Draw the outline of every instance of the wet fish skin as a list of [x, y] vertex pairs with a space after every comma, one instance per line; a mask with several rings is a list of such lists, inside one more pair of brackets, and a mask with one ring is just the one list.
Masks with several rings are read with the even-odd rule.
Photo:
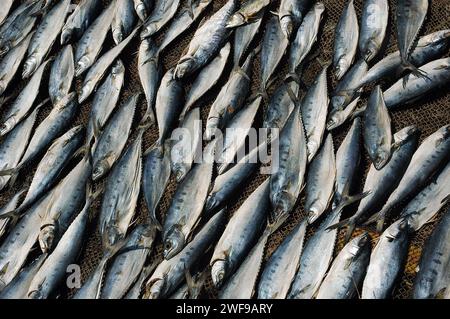
[[[5, 205], [0, 208], [0, 215], [2, 215], [7, 212], [13, 211], [16, 208], [20, 198], [25, 191], [25, 188], [14, 195]], [[2, 218], [4, 219], [0, 219], [0, 240], [6, 232], [9, 224], [9, 218]]]
[[365, 231], [364, 233], [356, 237], [349, 242], [344, 247], [339, 253], [333, 262], [327, 275], [323, 281], [317, 293], [316, 299], [351, 299], [356, 295], [357, 291], [365, 276], [371, 252], [370, 237]]
[[265, 9], [271, 2], [270, 0], [247, 0], [241, 4], [239, 9], [232, 15], [227, 23], [227, 28], [234, 28], [246, 25], [249, 25], [260, 19], [264, 13]]
[[261, 276], [258, 286], [257, 293], [258, 299], [285, 299], [289, 291], [290, 286], [298, 268], [304, 240], [306, 233], [306, 229], [308, 222], [304, 219], [294, 228], [273, 253], [267, 262]]
[[427, 241], [423, 250], [418, 268], [418, 272], [414, 282], [412, 298], [417, 299], [426, 299], [437, 298], [439, 294], [441, 294], [443, 290], [448, 291], [449, 276], [448, 275], [448, 262], [450, 259], [448, 244], [450, 241], [450, 212], [447, 210]]
[[44, 60], [56, 40], [58, 35], [64, 24], [65, 19], [69, 11], [70, 5], [70, 0], [64, 0], [57, 3], [43, 18], [33, 35], [28, 50], [28, 54], [24, 64], [22, 75], [23, 79], [27, 78], [35, 72]]
[[295, 105], [295, 101], [294, 101], [289, 93], [290, 89], [294, 95], [297, 96], [299, 92], [299, 85], [294, 81], [285, 81], [278, 87], [270, 98], [269, 103], [267, 110], [264, 115], [263, 122], [263, 128], [275, 128], [282, 129], [284, 126]]
[[153, 1], [151, 0], [134, 0], [134, 7], [137, 15], [141, 21], [145, 21], [147, 18], [149, 14], [150, 10], [152, 10], [154, 5]]
[[225, 281], [232, 275], [242, 262], [263, 231], [266, 223], [270, 206], [269, 197], [269, 179], [266, 180], [252, 192], [233, 215], [227, 225], [214, 250], [210, 263], [213, 283], [217, 288], [222, 286]]
[[144, 23], [143, 29], [141, 32], [141, 39], [143, 39], [152, 36], [159, 31], [172, 19], [177, 11], [180, 4], [180, 0], [155, 0], [154, 8]]
[[392, 150], [391, 147], [392, 143], [391, 122], [390, 116], [385, 104], [382, 91], [378, 84], [373, 90], [367, 103], [367, 107], [364, 113], [364, 131], [363, 129], [364, 145], [366, 150], [375, 168], [379, 170], [383, 168], [390, 159]]
[[74, 60], [72, 46], [67, 44], [60, 52], [53, 63], [51, 69], [49, 81], [49, 95], [51, 99], [53, 105], [58, 104], [65, 96], [69, 94], [72, 84], [74, 77]]
[[74, 41], [80, 38], [95, 19], [100, 11], [101, 7], [101, 0], [81, 0], [74, 11], [71, 13], [62, 29], [61, 34], [61, 45], [65, 45], [70, 41]]
[[253, 22], [249, 24], [243, 25], [239, 27], [234, 30], [233, 49], [233, 63], [235, 66], [240, 64], [244, 56], [255, 36], [258, 32], [262, 23], [262, 17]]
[[[230, 17], [235, 11], [238, 4], [238, 0], [228, 0], [228, 2], [212, 16], [200, 27], [196, 31], [190, 43], [186, 53], [180, 58], [175, 69], [174, 76], [177, 80], [183, 78], [191, 74], [202, 67], [216, 55], [228, 34], [226, 24]], [[210, 39], [207, 41], [204, 39]]]
[[110, 28], [114, 16], [116, 0], [113, 0], [109, 5], [92, 23], [86, 30], [78, 42], [75, 52], [75, 60], [76, 68], [75, 73], [76, 77], [79, 77], [93, 65], [97, 59], [100, 53], [106, 37]]
[[383, 43], [386, 33], [389, 15], [389, 6], [387, 0], [365, 0], [363, 4], [362, 14], [360, 24], [361, 26], [359, 40], [359, 48], [361, 56], [368, 62], [372, 60], [378, 53]]
[[116, 6], [114, 15], [111, 24], [111, 30], [113, 37], [114, 43], [118, 44], [131, 33], [138, 19], [138, 18], [134, 9], [134, 4], [133, 0], [121, 0], [116, 2]]
[[310, 164], [307, 175], [306, 188], [305, 210], [308, 215], [307, 219], [309, 224], [313, 223], [325, 212], [329, 205], [333, 196], [334, 192], [336, 173], [336, 161], [334, 151], [333, 140], [331, 134], [328, 134], [323, 145], [316, 156]]
[[302, 22], [304, 13], [308, 8], [312, 2], [309, 0], [281, 0], [279, 9], [278, 13], [280, 26], [283, 33], [287, 39], [290, 39], [292, 34], [300, 23]]
[[93, 162], [92, 181], [98, 181], [108, 173], [121, 155], [123, 150], [130, 135], [132, 125], [139, 94], [136, 94], [129, 97], [118, 109], [107, 123], [99, 138], [93, 154]]
[[140, 298], [144, 282], [146, 281], [149, 276], [153, 273], [154, 269], [158, 266], [160, 260], [156, 260], [149, 265], [144, 267], [139, 276], [139, 277], [124, 297], [123, 299], [138, 299]]
[[354, 6], [354, 0], [349, 0], [348, 3], [343, 12], [336, 27], [334, 45], [334, 51], [333, 62], [335, 75], [338, 80], [340, 80], [353, 63], [358, 45], [359, 30], [358, 29], [358, 21]]
[[187, 244], [179, 254], [168, 260], [163, 260], [157, 267], [152, 275], [146, 283], [147, 291], [149, 291], [147, 298], [152, 299], [163, 298], [169, 296], [182, 283], [185, 278], [185, 272], [189, 271], [210, 246], [212, 246], [219, 236], [222, 225], [225, 220], [225, 211], [223, 210], [212, 217], [202, 228], [189, 244]]
[[7, 17], [10, 10], [15, 0], [6, 0], [2, 6], [0, 10], [0, 25], [2, 24]]
[[372, 252], [370, 257], [370, 261], [364, 281], [361, 296], [362, 299], [385, 299], [389, 297], [394, 285], [394, 283], [401, 271], [407, 256], [409, 241], [408, 237], [409, 229], [406, 221], [400, 219], [384, 231]]

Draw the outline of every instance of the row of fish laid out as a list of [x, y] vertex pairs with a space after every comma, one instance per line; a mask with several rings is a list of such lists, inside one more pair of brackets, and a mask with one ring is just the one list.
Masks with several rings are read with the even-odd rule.
[[[104, 192], [99, 217], [103, 256], [98, 266], [74, 297], [81, 298], [118, 298], [139, 296], [144, 284], [148, 290], [147, 297], [198, 296], [206, 275], [198, 261], [209, 247], [215, 247], [211, 261], [211, 274], [215, 285], [221, 288], [220, 297], [248, 298], [256, 288], [259, 298], [320, 297], [320, 287], [332, 258], [337, 228], [346, 226], [349, 239], [356, 225], [377, 222], [379, 232], [398, 205], [416, 194], [402, 213], [402, 218], [384, 231], [367, 268], [368, 258], [364, 258], [332, 297], [350, 296], [357, 291], [351, 278], [363, 279], [367, 267], [362, 293], [364, 297], [387, 297], [404, 261], [400, 256], [407, 248], [408, 233], [419, 229], [435, 215], [448, 199], [448, 158], [450, 151], [450, 126], [444, 126], [418, 145], [418, 129], [411, 125], [392, 135], [388, 109], [415, 99], [450, 80], [449, 58], [435, 60], [445, 52], [450, 34], [446, 29], [420, 38], [416, 47], [412, 46], [426, 14], [425, 0], [398, 4], [397, 15], [399, 51], [386, 57], [369, 69], [368, 63], [378, 52], [384, 37], [383, 18], [389, 11], [384, 1], [365, 1], [359, 40], [356, 13], [350, 0], [336, 28], [334, 67], [339, 82], [329, 101], [326, 64], [304, 96], [300, 98], [301, 69], [318, 36], [325, 5], [308, 1], [281, 1], [278, 13], [268, 18], [260, 49], [248, 50], [264, 19], [264, 12], [271, 1], [248, 1], [239, 6], [238, 1], [231, 0], [198, 27], [187, 49], [176, 65], [163, 74], [159, 58], [161, 52], [199, 18], [211, 1], [192, 1], [187, 8], [179, 9], [180, 1], [156, 1], [153, 10], [147, 1], [113, 1], [101, 12], [100, 1], [81, 1], [71, 14], [70, 1], [28, 0], [8, 14], [9, 6], [0, 30], [2, 88], [4, 92], [25, 58], [22, 76], [29, 81], [6, 111], [1, 122], [1, 187], [14, 183], [22, 168], [40, 158], [30, 186], [12, 197], [0, 213], [0, 234], [6, 234], [0, 248], [0, 297], [47, 298], [55, 293], [66, 275], [66, 268], [75, 261], [84, 241], [91, 201]], [[263, 117], [263, 127], [279, 129], [278, 169], [256, 189], [233, 216], [219, 240], [227, 204], [258, 166], [259, 145], [245, 156], [250, 160], [235, 164], [223, 160], [217, 165], [218, 177], [213, 174], [218, 130], [226, 128], [250, 129], [264, 99], [270, 105]], [[119, 56], [140, 30], [141, 38], [138, 59], [138, 70], [148, 108], [137, 129], [137, 136], [127, 147], [139, 94], [134, 94], [118, 107], [126, 69]], [[202, 128], [194, 125], [200, 117], [198, 101], [219, 81], [232, 51], [234, 67], [211, 107], [206, 124], [203, 162], [193, 164], [194, 151], [202, 141], [189, 141], [190, 152], [184, 154], [185, 145], [171, 143], [172, 130], [178, 124], [197, 137]], [[263, 270], [257, 290], [256, 283], [267, 239], [288, 217], [294, 208], [305, 185], [307, 216], [277, 249]], [[372, 164], [362, 194], [351, 194], [361, 153], [359, 142], [361, 134]], [[362, 87], [386, 77], [400, 74], [404, 70], [411, 70], [384, 92], [376, 85], [365, 107], [356, 109]], [[53, 105], [51, 113], [33, 129], [38, 111], [48, 100], [35, 105], [46, 68], [50, 64], [49, 99]], [[162, 224], [158, 221], [156, 209], [173, 172], [179, 184]], [[87, 128], [78, 125], [68, 130], [82, 102], [95, 92]], [[289, 75], [271, 97], [266, 90], [273, 82], [275, 71], [286, 53], [288, 57]], [[149, 212], [148, 222], [131, 230], [141, 185]], [[353, 124], [335, 155], [330, 131], [353, 116]], [[253, 61], [259, 53], [261, 61], [261, 93], [249, 97]], [[221, 158], [234, 158], [245, 136], [225, 136]], [[162, 233], [164, 260], [145, 266], [158, 230]], [[156, 121], [160, 135], [154, 146], [142, 153], [143, 133]], [[314, 236], [303, 245], [306, 225], [325, 218]], [[360, 200], [355, 216], [340, 222], [343, 207]], [[367, 250], [368, 236], [363, 235], [351, 241], [342, 252], [358, 247]], [[54, 60], [45, 60], [60, 33], [62, 46]], [[72, 91], [73, 78], [87, 72], [79, 95]], [[117, 45], [99, 56], [110, 29]], [[43, 254], [30, 264], [26, 261], [37, 241]], [[151, 38], [167, 24], [168, 28], [159, 47]], [[105, 189], [94, 190], [92, 182], [107, 176]], [[60, 176], [72, 160], [81, 156], [81, 160], [64, 177]], [[383, 249], [383, 237], [399, 246]], [[434, 278], [444, 293], [445, 276]], [[185, 93], [185, 81], [194, 75], [191, 89]], [[362, 58], [352, 66], [358, 44]], [[385, 265], [386, 253], [395, 265]], [[388, 273], [378, 278], [380, 268]], [[282, 281], [272, 277], [283, 273]], [[347, 32], [352, 33], [352, 37], [340, 37]], [[77, 41], [75, 52], [70, 43]], [[347, 267], [338, 276], [346, 276]], [[380, 22], [375, 27], [368, 20]], [[321, 250], [308, 248], [323, 245]], [[365, 119], [363, 128], [359, 114]]]

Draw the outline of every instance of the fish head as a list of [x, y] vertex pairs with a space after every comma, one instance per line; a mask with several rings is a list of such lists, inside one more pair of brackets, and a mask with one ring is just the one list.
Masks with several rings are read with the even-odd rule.
[[206, 211], [211, 211], [217, 207], [219, 203], [218, 199], [216, 197], [216, 193], [211, 193], [208, 197], [206, 201], [206, 203], [205, 207]]
[[184, 235], [178, 227], [172, 229], [172, 230], [164, 241], [164, 246], [163, 255], [166, 260], [168, 260], [180, 252], [185, 245], [185, 239]]
[[246, 23], [246, 19], [244, 15], [242, 13], [238, 12], [236, 12], [230, 19], [227, 24], [226, 27], [228, 28], [232, 28], [240, 26]]
[[10, 117], [1, 125], [0, 130], [0, 136], [4, 136], [6, 134], [10, 131], [11, 131], [14, 126], [16, 125], [16, 121], [15, 117]]
[[161, 297], [159, 296], [162, 296], [165, 286], [165, 281], [162, 279], [157, 279], [157, 280], [153, 282], [149, 290], [149, 299], [157, 299]]
[[140, 20], [143, 21], [148, 17], [147, 7], [146, 6], [142, 1], [138, 1], [135, 6], [135, 10]]
[[72, 28], [68, 28], [64, 27], [61, 32], [61, 45], [63, 45], [67, 44], [70, 40], [72, 36]]
[[225, 260], [215, 260], [211, 267], [211, 275], [213, 283], [216, 288], [219, 288], [223, 284], [225, 277], [227, 268], [227, 264]]
[[158, 26], [154, 23], [149, 23], [151, 24], [147, 24], [143, 30], [142, 30], [140, 35], [141, 39], [143, 39], [147, 38], [151, 36], [158, 31]]
[[175, 176], [178, 183], [182, 181], [186, 175], [188, 171], [185, 165], [178, 165], [180, 166], [176, 167]]
[[48, 252], [52, 249], [54, 242], [56, 230], [56, 225], [54, 224], [49, 224], [42, 226], [38, 237], [40, 247], [43, 253], [47, 253]]
[[101, 160], [98, 164], [94, 165], [94, 166], [92, 174], [92, 180], [94, 181], [98, 181], [99, 179], [103, 177], [110, 168], [110, 166], [107, 160]]
[[90, 81], [86, 81], [88, 82], [84, 83], [78, 98], [79, 103], [81, 103], [85, 101], [88, 97], [92, 91], [93, 90], [92, 86], [92, 82]]
[[176, 66], [174, 72], [174, 78], [177, 79], [181, 79], [183, 78], [189, 74], [194, 71], [195, 66], [195, 62], [193, 58], [191, 57], [188, 57], [181, 59]]
[[347, 70], [350, 63], [344, 58], [346, 57], [341, 57], [336, 64], [334, 68], [334, 72], [337, 80], [340, 80], [343, 76]]
[[88, 56], [85, 55], [81, 57], [82, 58], [78, 61], [77, 62], [75, 68], [75, 76], [78, 77], [88, 68], [91, 64], [90, 60]]
[[280, 17], [280, 26], [283, 33], [287, 39], [290, 39], [294, 28], [294, 22], [291, 15], [286, 15], [282, 17]]
[[309, 161], [310, 163], [316, 153], [319, 147], [319, 144], [316, 142], [318, 141], [312, 140], [310, 139], [307, 143], [308, 163]]
[[315, 222], [319, 217], [324, 210], [324, 208], [319, 206], [321, 206], [322, 205], [317, 205], [317, 202], [315, 205], [310, 207], [308, 211], [307, 220], [308, 218], [308, 224], [311, 224]]
[[124, 37], [123, 31], [121, 27], [117, 27], [113, 29], [112, 28], [112, 33], [113, 39], [116, 44], [118, 44], [122, 42]]
[[32, 55], [25, 61], [23, 69], [22, 76], [25, 80], [27, 78], [36, 70], [37, 64], [37, 60], [35, 56], [36, 55]]
[[383, 168], [386, 164], [390, 158], [390, 153], [387, 151], [383, 149], [380, 149], [375, 155], [374, 162], [375, 163], [373, 163], [376, 169], [379, 170]]
[[378, 51], [378, 44], [374, 41], [369, 41], [369, 42], [367, 45], [367, 46], [362, 54], [363, 58], [365, 61], [369, 61], [373, 59], [377, 53]]
[[125, 67], [123, 63], [119, 58], [112, 67], [111, 69], [111, 73], [113, 77], [114, 78], [124, 73], [125, 71]]
[[38, 290], [33, 290], [28, 293], [28, 298], [31, 299], [44, 299], [41, 292]]
[[345, 116], [343, 111], [334, 111], [336, 112], [332, 112], [327, 122], [327, 130], [332, 130], [336, 128], [342, 124], [345, 119]]

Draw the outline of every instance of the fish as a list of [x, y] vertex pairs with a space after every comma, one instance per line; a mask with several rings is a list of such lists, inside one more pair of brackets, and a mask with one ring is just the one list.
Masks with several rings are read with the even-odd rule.
[[[179, 60], [175, 68], [174, 75], [176, 79], [184, 78], [206, 65], [217, 53], [219, 51], [228, 35], [228, 31], [226, 25], [229, 19], [236, 9], [238, 4], [238, 0], [228, 0], [227, 3], [206, 21], [196, 30], [191, 40], [187, 49]], [[207, 41], [204, 39], [210, 39]]]
[[242, 59], [249, 48], [259, 30], [262, 23], [262, 17], [256, 20], [256, 21], [249, 24], [243, 25], [239, 27], [234, 30], [233, 45], [233, 65], [237, 66], [241, 64]]
[[222, 75], [229, 56], [231, 47], [228, 42], [220, 51], [218, 55], [201, 70], [193, 82], [191, 87], [186, 96], [186, 101], [180, 116], [181, 121], [189, 110], [190, 111], [195, 104], [215, 85], [216, 85]]
[[113, 65], [109, 74], [97, 90], [94, 96], [87, 126], [87, 140], [90, 140], [94, 135], [94, 126], [97, 126], [97, 130], [102, 130], [116, 107], [119, 99], [120, 93], [124, 85], [125, 68], [121, 60], [119, 58]]
[[288, 57], [289, 55], [288, 62], [289, 72], [288, 76], [293, 76], [296, 80], [298, 77], [295, 70], [302, 64], [316, 42], [325, 9], [323, 2], [317, 2], [309, 12], [305, 16], [301, 24], [296, 33], [295, 38], [289, 50]]
[[392, 192], [396, 188], [407, 168], [415, 151], [416, 151], [418, 144], [420, 132], [416, 126], [407, 126], [394, 134], [394, 144], [392, 148], [392, 153], [390, 161], [381, 170], [377, 170], [371, 163], [363, 188], [363, 192], [370, 192], [370, 194], [361, 200], [356, 213], [352, 216], [331, 227], [346, 227], [345, 241], [347, 242], [350, 238], [356, 225], [358, 225], [366, 220], [368, 216], [376, 211], [377, 207], [384, 204]]
[[97, 87], [99, 83], [111, 65], [117, 58], [123, 50], [130, 42], [133, 38], [140, 27], [138, 27], [124, 40], [100, 57], [89, 70], [83, 82], [81, 91], [79, 94], [79, 103], [84, 102], [93, 92]]
[[450, 240], [450, 215], [449, 210], [447, 210], [426, 242], [424, 246], [418, 267], [418, 272], [414, 281], [412, 297], [414, 299], [425, 299], [438, 298], [444, 291], [448, 293], [449, 287], [449, 281], [448, 262], [450, 259], [450, 249], [448, 249], [448, 244]]
[[365, 278], [363, 282], [361, 297], [363, 299], [384, 299], [389, 298], [396, 280], [404, 266], [408, 252], [409, 240], [408, 236], [410, 231], [407, 223], [404, 219], [400, 219], [387, 228], [380, 237], [378, 242], [371, 253], [370, 260]]
[[212, 178], [216, 141], [212, 141], [204, 148], [202, 161], [194, 166], [179, 185], [178, 185], [170, 206], [166, 214], [163, 226], [162, 235], [164, 246], [163, 254], [165, 259], [169, 260], [179, 253], [190, 240], [189, 239], [202, 217], [203, 207], [207, 197]]
[[356, 237], [344, 246], [334, 260], [330, 268], [317, 293], [316, 299], [350, 299], [356, 296], [365, 276], [370, 259], [371, 250], [370, 237], [366, 231], [360, 235]]
[[308, 224], [313, 224], [327, 209], [333, 197], [335, 184], [336, 172], [336, 163], [332, 135], [328, 134], [323, 145], [314, 159], [310, 163], [307, 174], [306, 189], [305, 210], [307, 213]]
[[0, 10], [0, 25], [2, 24], [7, 17], [9, 12], [13, 5], [15, 0], [6, 0], [2, 6]]
[[145, 117], [148, 117], [151, 122], [155, 122], [155, 115], [153, 110], [155, 106], [155, 102], [158, 88], [160, 84], [162, 76], [162, 68], [157, 58], [157, 47], [153, 40], [149, 39], [142, 40], [139, 48], [138, 63], [138, 72], [142, 87], [146, 98], [147, 108], [145, 113]]
[[368, 62], [372, 60], [379, 52], [384, 41], [389, 17], [389, 6], [387, 0], [367, 0], [363, 2], [362, 14], [360, 22], [360, 32], [358, 45], [361, 56]]
[[[418, 77], [413, 74], [409, 74], [395, 83], [383, 93], [386, 105], [389, 110], [393, 110], [402, 105], [414, 102], [427, 93], [432, 90], [446, 85], [450, 80], [450, 58], [439, 59], [428, 63], [421, 67], [421, 70], [427, 74], [427, 78]], [[408, 78], [407, 84], [403, 87], [403, 79]]]
[[224, 139], [223, 146], [218, 153], [218, 174], [221, 174], [233, 163], [236, 156], [238, 161], [243, 157], [242, 150], [245, 150], [245, 138], [248, 136], [253, 124], [257, 113], [262, 103], [262, 96], [258, 96], [250, 102], [232, 118], [226, 128]]
[[273, 75], [282, 58], [286, 52], [289, 44], [289, 40], [284, 35], [277, 17], [276, 16], [272, 16], [267, 23], [261, 46], [260, 66], [260, 71], [261, 91], [265, 93], [267, 89], [271, 84]]
[[64, 0], [59, 2], [45, 15], [34, 33], [29, 46], [26, 61], [25, 59], [22, 76], [25, 79], [29, 77], [37, 70], [48, 54], [57, 38], [58, 35], [64, 24], [65, 19], [70, 9], [70, 0]]
[[[421, 66], [442, 56], [448, 48], [450, 37], [450, 30], [446, 29], [431, 33], [419, 39], [416, 46], [410, 54], [410, 59], [411, 63], [417, 66]], [[385, 57], [369, 69], [363, 78], [360, 84], [361, 87], [368, 84], [380, 81], [380, 80], [390, 76], [395, 76], [402, 73], [400, 51], [395, 51]]]
[[349, 0], [340, 18], [336, 27], [334, 43], [334, 51], [333, 58], [334, 72], [337, 80], [340, 80], [349, 69], [355, 58], [358, 45], [359, 31], [358, 21], [354, 6], [354, 0]]
[[396, 189], [393, 191], [380, 211], [373, 215], [367, 220], [366, 224], [377, 223], [377, 230], [380, 232], [384, 224], [384, 219], [392, 213], [392, 209], [408, 197], [418, 191], [424, 186], [426, 182], [447, 159], [450, 153], [450, 124], [442, 127], [425, 139], [418, 148], [414, 154], [405, 172]]
[[111, 25], [115, 12], [116, 0], [113, 0], [108, 6], [92, 23], [83, 34], [77, 44], [74, 57], [75, 57], [75, 73], [76, 77], [80, 76], [90, 68], [96, 61], [100, 53], [108, 33], [111, 27]]
[[230, 278], [245, 258], [255, 243], [261, 235], [267, 223], [268, 213], [270, 207], [269, 196], [269, 180], [268, 178], [259, 186], [253, 191], [232, 216], [228, 223], [215, 248], [210, 263], [212, 280], [215, 287], [220, 288], [228, 278]]
[[42, 254], [38, 257], [31, 263], [22, 269], [6, 287], [1, 291], [0, 295], [0, 299], [26, 299], [28, 290], [30, 286], [32, 280], [45, 260], [48, 254]]
[[199, 299], [203, 287], [207, 278], [208, 272], [204, 271], [203, 273], [198, 273], [193, 276], [188, 272], [186, 272], [186, 283], [181, 286], [175, 293], [171, 295], [169, 299]]
[[48, 61], [42, 64], [19, 94], [15, 101], [11, 104], [9, 108], [3, 115], [0, 126], [0, 136], [4, 136], [18, 125], [27, 115], [31, 110], [39, 91], [43, 74], [45, 67]]
[[153, 273], [146, 283], [146, 288], [149, 293], [143, 298], [153, 299], [162, 298], [170, 296], [184, 280], [186, 271], [189, 271], [205, 254], [209, 247], [213, 245], [220, 234], [221, 227], [225, 220], [225, 211], [223, 210], [212, 217], [201, 229], [196, 235], [191, 242], [186, 245], [179, 253], [169, 260], [165, 259], [158, 265]]
[[180, 4], [180, 0], [155, 0], [154, 7], [148, 18], [144, 21], [143, 29], [141, 32], [141, 39], [147, 38], [154, 35], [164, 27], [174, 16], [177, 11]]
[[154, 5], [154, 1], [150, 0], [134, 0], [134, 6], [136, 13], [141, 21], [145, 21], [147, 18], [149, 14], [150, 10], [152, 10]]
[[113, 37], [113, 39], [116, 45], [123, 41], [133, 30], [138, 19], [134, 7], [134, 0], [120, 0], [116, 2], [114, 15], [111, 24], [111, 30]]
[[93, 22], [97, 16], [101, 9], [101, 0], [81, 0], [75, 9], [70, 15], [67, 19], [65, 24], [62, 29], [60, 38], [61, 45], [65, 45], [70, 41], [75, 41], [79, 39]]
[[409, 226], [415, 231], [417, 231], [423, 227], [426, 223], [430, 222], [433, 218], [448, 201], [450, 197], [450, 164], [447, 164], [441, 172], [419, 193], [411, 200], [403, 210], [400, 216], [405, 218], [408, 222]]
[[149, 227], [149, 225], [138, 225], [130, 234], [126, 240], [126, 243], [115, 257], [106, 273], [105, 278], [100, 297], [102, 299], [121, 299], [126, 293], [133, 283], [138, 277], [143, 268], [145, 262], [152, 249], [154, 240], [156, 235], [156, 228]]
[[181, 182], [190, 170], [199, 152], [201, 152], [201, 135], [202, 128], [199, 108], [193, 108], [184, 119], [180, 127], [175, 130], [172, 134], [172, 142], [170, 161], [171, 159], [171, 169], [178, 183]]
[[287, 296], [288, 299], [312, 299], [317, 292], [325, 276], [332, 259], [337, 234], [337, 230], [327, 230], [328, 226], [338, 222], [341, 214], [341, 209], [336, 209], [329, 213], [316, 231], [308, 240], [305, 244], [301, 255], [298, 268]]
[[124, 299], [140, 299], [141, 294], [144, 283], [153, 272], [157, 266], [158, 266], [160, 261], [156, 260], [147, 266], [143, 267], [143, 268], [138, 278], [123, 298]]
[[209, 141], [216, 137], [217, 131], [225, 127], [230, 120], [243, 106], [247, 97], [250, 92], [251, 74], [252, 63], [256, 52], [252, 52], [247, 58], [242, 67], [235, 68], [230, 75], [227, 82], [220, 91], [211, 107], [208, 116], [204, 137], [208, 141]]
[[271, 1], [269, 0], [247, 0], [241, 4], [239, 9], [232, 15], [227, 23], [226, 28], [234, 28], [246, 25], [249, 25], [260, 19], [264, 13], [266, 7], [270, 5]]
[[302, 22], [304, 14], [309, 7], [312, 1], [308, 0], [280, 0], [280, 6], [278, 12], [279, 22], [283, 33], [287, 39], [290, 39], [292, 34], [294, 33], [298, 25]]
[[[22, 190], [16, 193], [5, 205], [0, 208], [0, 215], [2, 215], [6, 212], [12, 211], [16, 208], [19, 201], [21, 197], [26, 190], [22, 188]], [[3, 218], [5, 219], [0, 219], [0, 240], [2, 237], [7, 231], [9, 224], [9, 218]]]
[[143, 174], [142, 188], [144, 195], [145, 202], [149, 212], [149, 223], [156, 225], [160, 230], [162, 227], [156, 216], [156, 209], [161, 199], [168, 184], [171, 172], [170, 159], [170, 147], [165, 147], [165, 148], [162, 154], [158, 147], [151, 147], [145, 151], [143, 162], [144, 167]]
[[179, 11], [173, 18], [171, 23], [165, 32], [162, 41], [158, 48], [159, 55], [170, 44], [189, 28], [196, 21], [209, 5], [213, 0], [190, 0], [187, 6], [183, 6]]
[[267, 262], [261, 275], [257, 290], [257, 299], [285, 299], [289, 291], [290, 287], [298, 268], [301, 254], [306, 233], [306, 228], [308, 223], [306, 219], [304, 219], [292, 230], [273, 253]]
[[272, 158], [272, 172], [270, 180], [270, 197], [273, 210], [271, 214], [271, 219], [279, 223], [287, 218], [294, 206], [304, 185], [307, 161], [307, 151], [306, 138], [300, 113], [300, 107], [298, 104], [291, 113], [285, 125], [281, 131], [278, 138], [279, 148], [279, 159]]
[[178, 119], [183, 107], [183, 102], [185, 93], [183, 83], [175, 78], [174, 79], [175, 69], [173, 68], [167, 71], [162, 80], [157, 92], [155, 105], [157, 124], [158, 122], [159, 136], [156, 145], [163, 146], [165, 141], [169, 136], [177, 119]]
[[74, 76], [74, 63], [73, 50], [71, 45], [67, 45], [60, 51], [52, 65], [51, 68], [49, 80], [49, 95], [53, 105], [58, 104], [64, 97], [68, 95], [71, 89]]
[[24, 58], [28, 48], [31, 39], [33, 35], [33, 32], [30, 32], [27, 36], [6, 54], [0, 62], [0, 95], [4, 93], [13, 79], [19, 68]]
[[397, 3], [396, 13], [397, 41], [403, 68], [411, 71], [418, 77], [424, 77], [427, 73], [418, 69], [409, 61], [412, 48], [425, 20], [427, 13], [429, 4], [429, 0], [402, 0]]
[[327, 72], [328, 66], [325, 66], [317, 76], [301, 102], [301, 113], [306, 135], [308, 155], [308, 162], [311, 162], [318, 150], [322, 142], [326, 127], [326, 123], [329, 103], [327, 79]]
[[145, 126], [139, 128], [137, 137], [128, 147], [114, 166], [111, 171], [107, 179], [103, 198], [100, 211], [100, 232], [104, 240], [103, 246], [107, 248], [114, 246], [122, 240], [125, 236], [135, 213], [140, 187], [142, 168], [142, 155], [141, 146]]
[[127, 99], [118, 109], [107, 123], [99, 138], [93, 154], [93, 160], [92, 181], [98, 181], [108, 173], [120, 157], [130, 135], [132, 125], [139, 94], [134, 94]]
[[46, 258], [31, 282], [27, 294], [28, 299], [46, 299], [51, 295], [64, 279], [67, 273], [67, 267], [71, 264], [73, 264], [81, 250], [84, 241], [84, 237], [89, 220], [89, 208], [91, 204], [90, 195], [87, 195], [86, 203], [80, 212], [75, 218], [66, 231], [52, 253]]
[[385, 104], [383, 94], [380, 86], [378, 84], [373, 90], [368, 100], [366, 109], [364, 113], [364, 128], [363, 133], [364, 141], [364, 145], [369, 157], [375, 168], [379, 170], [383, 168], [387, 163], [390, 160], [392, 151], [391, 149], [393, 137], [391, 131], [391, 121], [390, 116]]
[[263, 122], [262, 127], [267, 128], [275, 128], [282, 129], [295, 106], [295, 102], [297, 101], [297, 97], [299, 93], [299, 84], [294, 81], [284, 81], [275, 91], [269, 100], [267, 109], [263, 116]]
[[[38, 109], [37, 107], [30, 115], [21, 122], [10, 132], [6, 136], [2, 141], [0, 145], [0, 167], [4, 170], [14, 168], [18, 165], [27, 147], [37, 115]], [[7, 175], [3, 176], [0, 176], [0, 189], [2, 189], [11, 181], [11, 176]]]

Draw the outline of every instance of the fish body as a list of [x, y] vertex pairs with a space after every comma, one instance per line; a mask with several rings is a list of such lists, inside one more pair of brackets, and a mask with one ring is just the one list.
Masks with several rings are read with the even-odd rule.
[[50, 73], [49, 84], [49, 95], [53, 105], [55, 105], [65, 97], [70, 91], [74, 77], [74, 60], [72, 47], [71, 45], [67, 45], [60, 51], [52, 65]]
[[6, 19], [11, 8], [15, 0], [6, 0], [2, 6], [0, 10], [0, 25], [2, 24], [5, 19]]
[[61, 34], [61, 45], [67, 44], [70, 41], [75, 41], [80, 38], [95, 19], [101, 7], [101, 0], [81, 0], [73, 12], [71, 13], [62, 29]]
[[116, 2], [115, 12], [113, 18], [111, 22], [111, 30], [113, 37], [114, 43], [118, 44], [131, 33], [138, 19], [136, 12], [134, 8], [134, 4], [133, 0], [120, 0]]
[[283, 33], [288, 40], [294, 31], [302, 21], [306, 10], [310, 7], [311, 1], [309, 0], [281, 0], [279, 9], [278, 14], [280, 26]]
[[141, 33], [141, 39], [143, 39], [152, 36], [162, 29], [174, 16], [177, 11], [180, 4], [180, 0], [155, 0], [154, 8], [144, 23], [143, 29]]
[[247, 0], [241, 4], [240, 8], [232, 15], [227, 23], [227, 28], [233, 28], [251, 24], [262, 17], [266, 7], [270, 5], [271, 1], [269, 0]]
[[235, 66], [240, 65], [243, 58], [255, 36], [258, 32], [262, 23], [262, 16], [252, 23], [241, 26], [234, 30], [233, 49], [233, 63]]
[[365, 0], [363, 6], [361, 20], [361, 26], [359, 40], [359, 48], [361, 56], [367, 61], [371, 61], [378, 53], [383, 43], [386, 33], [389, 15], [389, 6], [387, 0]]
[[147, 18], [149, 14], [150, 10], [154, 9], [153, 8], [154, 2], [153, 0], [134, 0], [133, 2], [136, 13], [141, 21], [145, 21]]
[[299, 85], [294, 81], [285, 81], [278, 87], [270, 98], [267, 110], [264, 114], [263, 119], [263, 128], [275, 128], [282, 129], [289, 117], [295, 105], [295, 101], [289, 92], [290, 90], [296, 97], [299, 92]]

